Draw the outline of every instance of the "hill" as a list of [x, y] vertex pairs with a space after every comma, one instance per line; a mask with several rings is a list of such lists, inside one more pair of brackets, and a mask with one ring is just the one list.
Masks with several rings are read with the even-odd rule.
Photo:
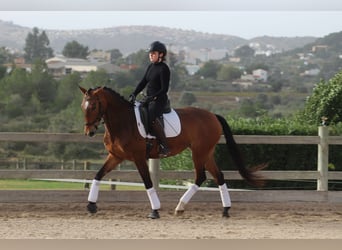
[[[306, 44], [314, 41], [318, 38], [312, 37], [259, 37], [248, 40], [236, 36], [198, 32], [193, 30], [187, 30], [153, 26], [120, 26], [111, 28], [80, 30], [45, 30], [50, 40], [50, 44], [54, 51], [58, 53], [62, 50], [66, 43], [75, 40], [87, 46], [91, 49], [100, 49], [105, 50], [114, 49], [118, 49], [125, 55], [146, 47], [152, 40], [160, 40], [171, 46], [182, 48], [201, 49], [205, 48], [216, 49], [225, 49], [232, 50], [236, 47], [254, 42], [258, 42], [261, 46], [272, 45], [276, 50], [285, 51], [304, 46]], [[0, 21], [0, 46], [4, 46], [16, 49], [22, 50], [25, 44], [25, 39], [27, 35], [33, 29], [13, 24], [12, 22]]]

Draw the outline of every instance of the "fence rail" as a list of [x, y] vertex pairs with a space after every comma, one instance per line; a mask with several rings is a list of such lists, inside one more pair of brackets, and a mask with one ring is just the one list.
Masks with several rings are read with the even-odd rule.
[[[238, 144], [304, 144], [318, 145], [318, 152], [317, 171], [262, 171], [263, 178], [271, 180], [317, 180], [317, 191], [328, 191], [328, 180], [342, 180], [342, 172], [328, 172], [329, 152], [329, 145], [342, 145], [342, 136], [329, 136], [327, 127], [320, 126], [318, 130], [318, 136], [277, 136], [255, 135], [235, 135], [234, 138]], [[0, 132], [0, 141], [15, 142], [71, 142], [94, 143], [102, 143], [102, 136], [98, 136], [94, 138], [90, 138], [80, 134], [58, 133], [22, 133]], [[63, 169], [59, 170], [34, 170], [28, 169], [0, 170], [0, 178], [14, 178], [18, 179], [37, 178], [65, 178], [92, 179], [97, 171], [87, 169], [86, 164], [83, 170], [74, 170], [76, 169], [67, 170]], [[159, 187], [159, 179], [193, 179], [194, 175], [193, 171], [160, 171], [159, 160], [150, 160], [149, 165], [152, 179], [155, 187]], [[113, 179], [118, 179], [125, 181], [141, 182], [141, 179], [137, 171], [118, 170], [114, 170], [105, 177]], [[232, 180], [238, 180], [242, 178], [237, 171], [223, 171], [226, 177]], [[225, 143], [223, 135], [218, 143]], [[209, 179], [213, 178], [208, 174]]]

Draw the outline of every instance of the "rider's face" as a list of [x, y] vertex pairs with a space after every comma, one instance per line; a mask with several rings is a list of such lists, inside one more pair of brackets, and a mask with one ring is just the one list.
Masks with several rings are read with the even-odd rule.
[[161, 57], [162, 53], [160, 53], [156, 51], [151, 51], [153, 52], [149, 52], [149, 58], [152, 63], [154, 63], [159, 62]]

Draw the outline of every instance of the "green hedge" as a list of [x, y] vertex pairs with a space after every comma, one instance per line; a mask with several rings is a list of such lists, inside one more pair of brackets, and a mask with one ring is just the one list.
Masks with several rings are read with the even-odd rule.
[[[262, 144], [258, 145], [254, 144], [239, 144], [247, 166], [253, 166], [264, 163], [269, 163], [267, 170], [295, 170], [300, 171], [313, 170], [317, 170], [317, 145], [290, 145]], [[231, 127], [234, 135], [297, 135], [310, 136], [318, 134], [318, 127], [309, 125], [286, 119], [275, 120], [267, 117], [260, 119], [238, 119], [228, 118], [227, 120]], [[284, 180], [282, 181], [268, 181], [264, 188], [269, 189], [316, 189], [316, 181], [290, 181]], [[190, 152], [186, 151], [185, 153], [169, 159], [163, 159], [162, 164], [162, 169], [193, 169], [192, 165]], [[218, 166], [223, 170], [236, 170], [235, 166], [232, 162], [227, 147], [223, 144], [219, 144], [216, 148], [215, 155]], [[342, 145], [329, 145], [329, 171], [342, 171]], [[342, 135], [342, 124], [340, 123], [329, 128], [329, 135]], [[244, 181], [228, 181], [230, 188], [250, 188]], [[342, 190], [342, 182], [332, 182], [328, 184], [330, 190]], [[229, 176], [224, 177], [229, 180]]]
[[[258, 145], [250, 144], [249, 145], [241, 144], [239, 146], [245, 159], [247, 166], [252, 166], [264, 163], [269, 163], [267, 170], [295, 170], [300, 171], [317, 170], [317, 145], [288, 145], [262, 144]], [[306, 136], [318, 134], [318, 127], [283, 119], [273, 120], [267, 118], [258, 120], [228, 120], [231, 126], [234, 134], [241, 135], [301, 135]], [[282, 181], [268, 181], [264, 188], [268, 188], [273, 189], [277, 188], [284, 189], [316, 189], [316, 181], [289, 181], [286, 180]], [[340, 145], [329, 145], [329, 171], [342, 171], [342, 150]], [[219, 144], [216, 150], [216, 157], [219, 167], [224, 170], [234, 170], [235, 168], [224, 144]], [[342, 135], [341, 123], [333, 127], [329, 127], [329, 135]], [[329, 184], [329, 188], [335, 190], [342, 190], [342, 183], [333, 181]], [[238, 187], [245, 186], [238, 181], [233, 181], [230, 186]]]

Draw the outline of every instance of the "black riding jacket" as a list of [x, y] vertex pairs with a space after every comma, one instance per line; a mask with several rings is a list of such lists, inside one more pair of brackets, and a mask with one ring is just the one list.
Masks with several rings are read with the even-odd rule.
[[167, 99], [167, 93], [169, 89], [170, 79], [170, 70], [168, 66], [165, 62], [160, 62], [156, 63], [151, 63], [146, 70], [145, 74], [142, 79], [137, 86], [134, 92], [135, 97], [139, 93], [146, 87], [146, 92], [147, 96], [152, 98], [157, 101], [165, 102]]

